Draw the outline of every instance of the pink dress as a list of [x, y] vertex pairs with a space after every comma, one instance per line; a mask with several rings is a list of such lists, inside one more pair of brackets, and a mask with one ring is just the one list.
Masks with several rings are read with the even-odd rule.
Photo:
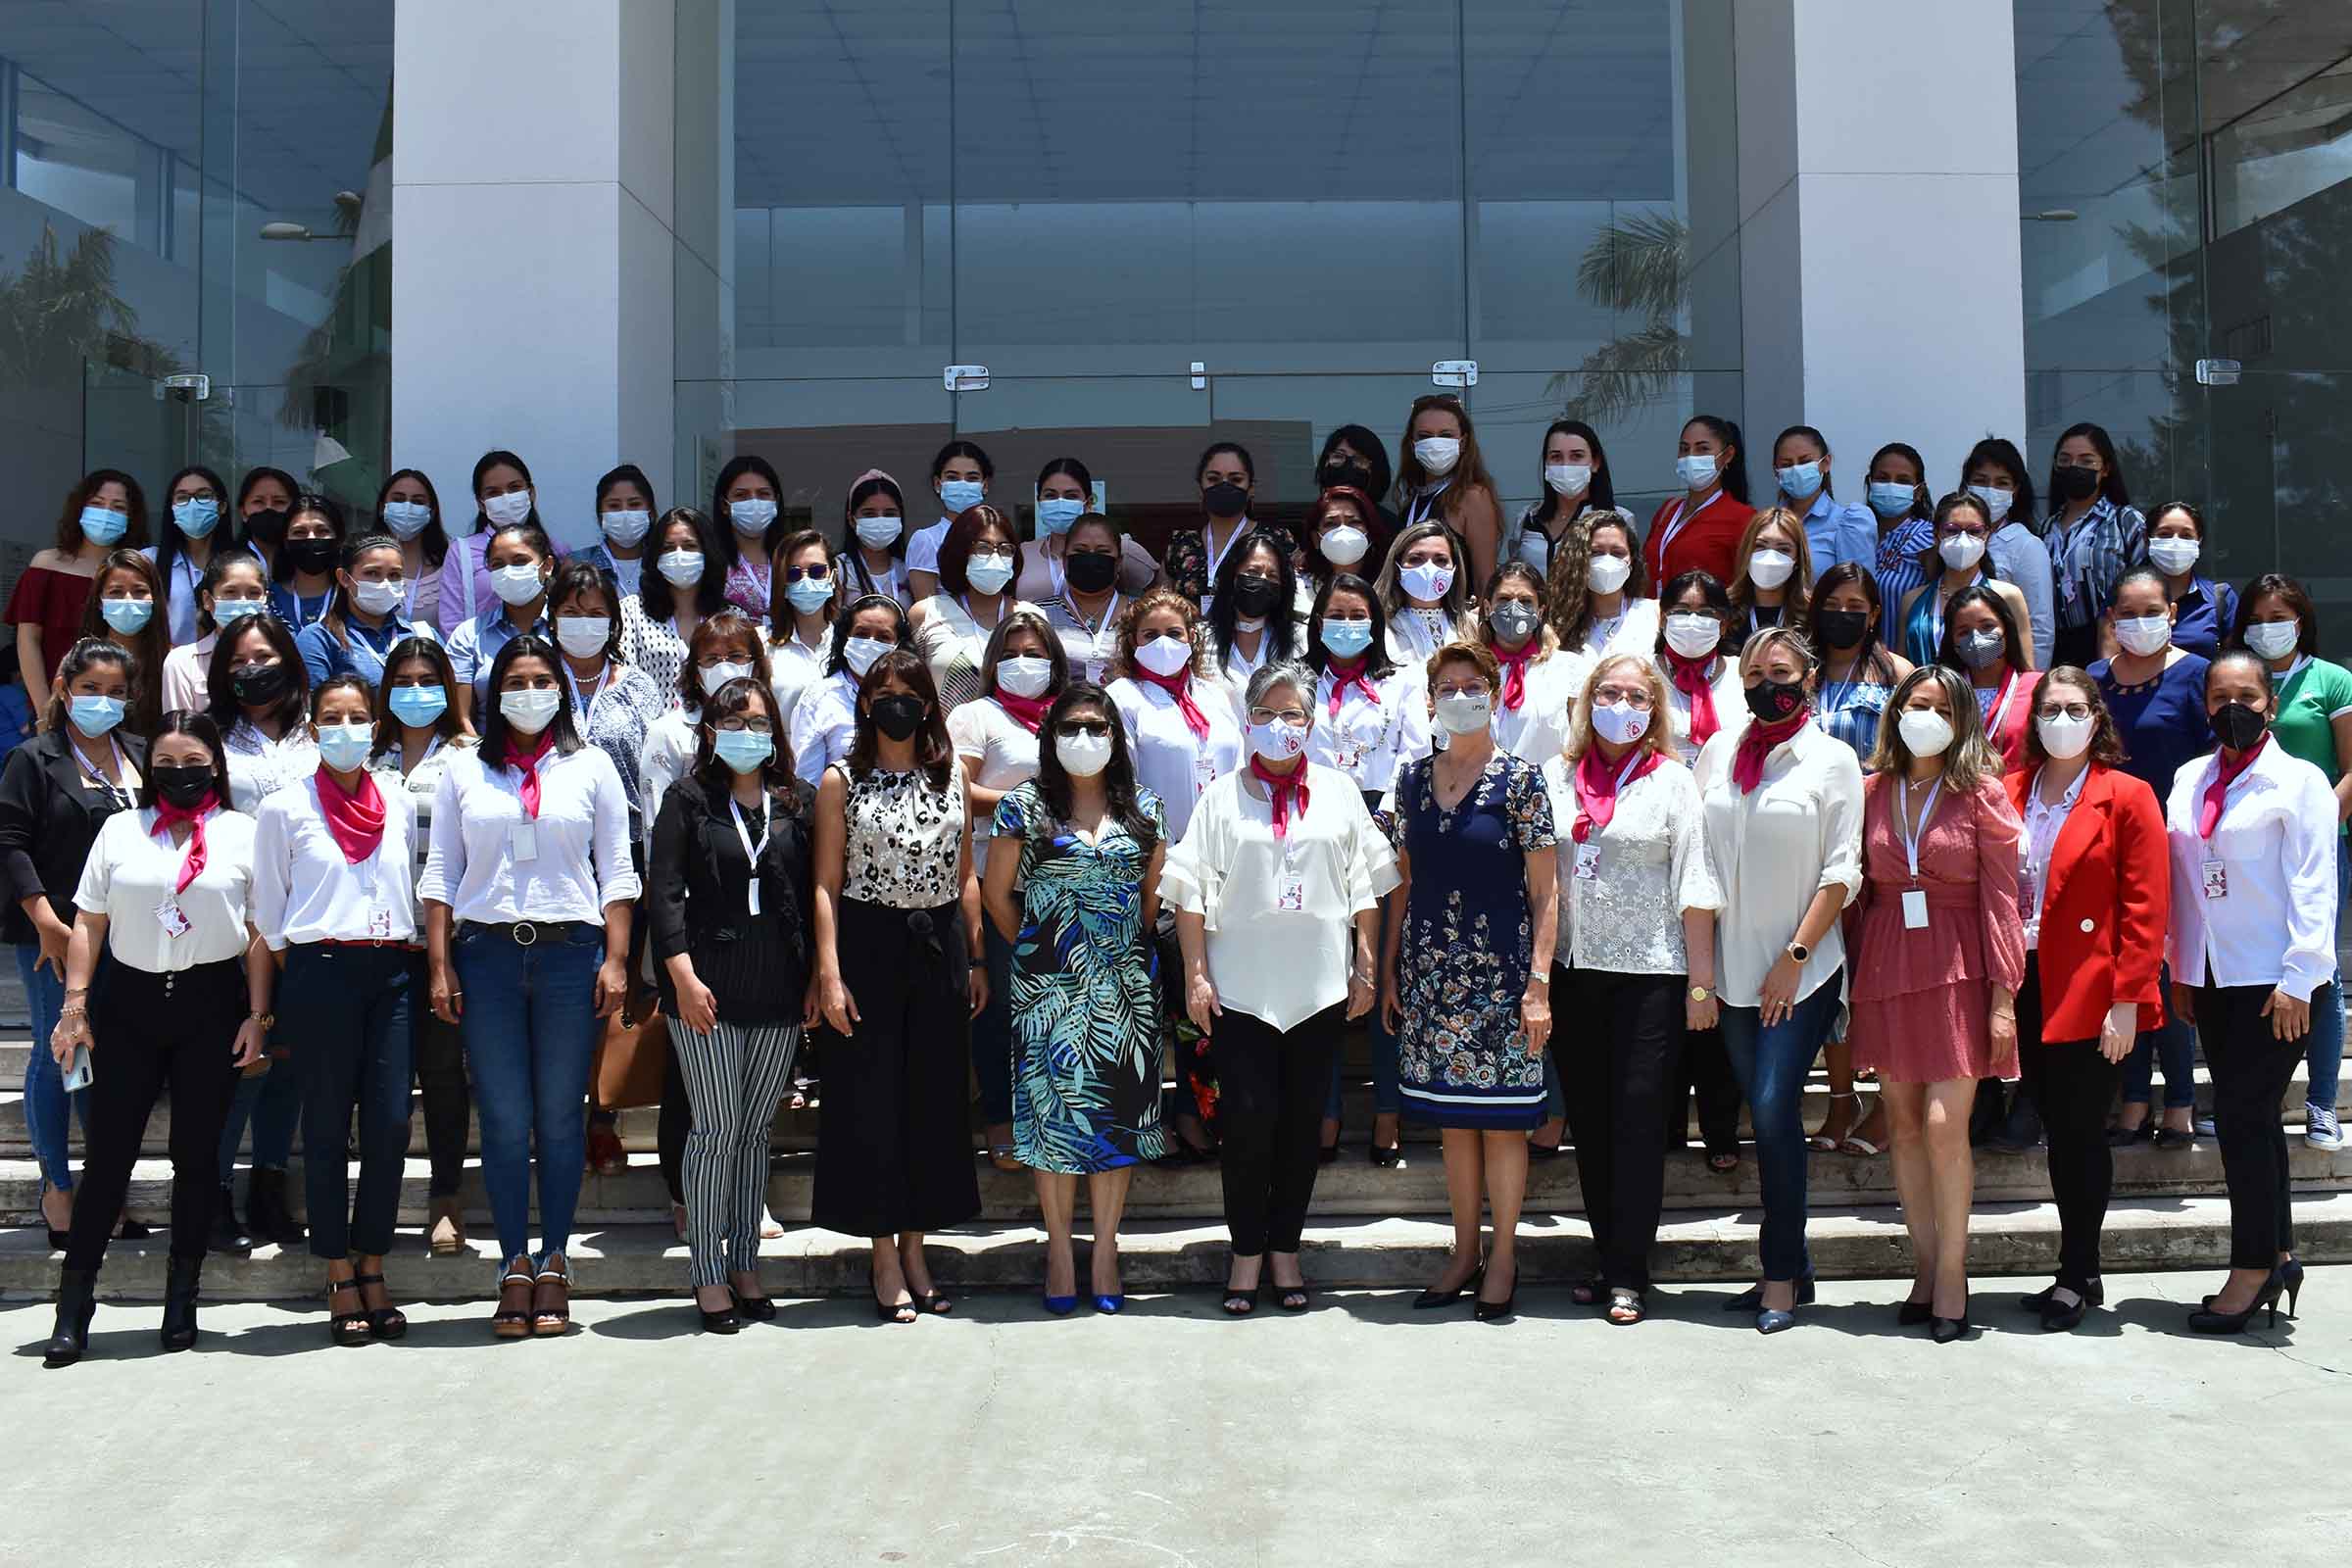
[[[1995, 984], [2013, 991], [2022, 983], [2026, 955], [2017, 899], [2022, 823], [1998, 778], [1983, 780], [1973, 798], [1940, 791], [1921, 840], [1918, 883], [1913, 882], [1896, 813], [1902, 781], [1882, 773], [1866, 780], [1862, 839], [1865, 877], [1850, 996], [1855, 1064], [1877, 1070], [1885, 1081], [1918, 1083], [2018, 1075], [2015, 1046], [1995, 1057], [1988, 1033], [1990, 990]], [[1906, 928], [1902, 894], [1916, 885], [1926, 893], [1927, 925]]]

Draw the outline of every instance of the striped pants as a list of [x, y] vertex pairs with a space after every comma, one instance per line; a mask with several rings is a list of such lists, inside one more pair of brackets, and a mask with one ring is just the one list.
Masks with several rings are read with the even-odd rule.
[[691, 1276], [695, 1287], [724, 1285], [729, 1272], [751, 1272], [757, 1265], [766, 1184], [768, 1132], [801, 1037], [799, 1024], [738, 1025], [720, 1019], [710, 1034], [697, 1033], [673, 1017], [669, 1031], [691, 1108], [691, 1129], [684, 1149], [682, 1176], [692, 1261]]

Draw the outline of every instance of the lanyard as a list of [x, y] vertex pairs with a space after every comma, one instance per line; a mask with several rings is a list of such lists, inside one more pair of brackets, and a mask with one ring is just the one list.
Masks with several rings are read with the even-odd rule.
[[2015, 695], [2019, 683], [2017, 671], [2011, 670], [1992, 709], [1985, 726], [1989, 737], [1997, 747], [2003, 716]]
[[564, 675], [573, 695], [575, 706], [584, 723], [590, 716], [594, 700], [611, 684], [612, 676], [612, 662], [609, 658], [604, 663], [593, 685], [584, 692], [566, 661], [564, 667]]
[[1090, 622], [1076, 601], [1065, 593], [1061, 596], [1073, 618], [1094, 639], [1099, 640], [1101, 632], [1114, 624], [1121, 600], [1121, 593], [1114, 588], [1102, 617], [1098, 620]]
[[1242, 536], [1251, 525], [1247, 515], [1236, 520], [1233, 530], [1221, 548], [1213, 548], [1213, 521], [1203, 528], [1204, 545], [1209, 546], [1206, 572], [1206, 583], [1213, 586], [1223, 560]]
[[[1900, 798], [1897, 803], [1897, 830], [1905, 849], [1910, 878], [1915, 885], [1919, 880], [1919, 847], [1940, 792], [1941, 779], [1939, 775], [1929, 791], [1915, 826], [1907, 822]], [[1907, 793], [1908, 785], [1906, 781], [1898, 787]]]
[[1416, 493], [1409, 504], [1405, 525], [1410, 527], [1428, 519], [1439, 513], [1450, 480], [1446, 484], [1442, 484], [1432, 489]]
[[760, 836], [755, 845], [738, 803], [730, 796], [729, 805], [735, 830], [748, 858], [751, 872], [747, 893], [748, 911], [755, 916], [760, 914], [760, 863], [772, 832], [772, 812], [762, 810]]
[[[127, 787], [110, 781], [90, 764], [69, 738], [68, 749], [82, 775], [106, 795], [111, 806], [117, 808], [128, 808], [132, 802]], [[110, 732], [108, 742], [120, 777], [127, 775], [128, 763], [118, 743]]]
[[476, 598], [475, 575], [481, 568], [481, 558], [472, 548], [472, 539], [458, 540], [457, 547], [460, 557], [460, 574], [464, 595], [464, 618], [470, 619], [476, 615]]
[[1717, 494], [1686, 516], [1687, 497], [1679, 499], [1674, 503], [1675, 513], [1664, 524], [1658, 546], [1658, 559], [1662, 569], [1667, 551], [1690, 518], [1715, 503], [1725, 492], [1718, 488]]

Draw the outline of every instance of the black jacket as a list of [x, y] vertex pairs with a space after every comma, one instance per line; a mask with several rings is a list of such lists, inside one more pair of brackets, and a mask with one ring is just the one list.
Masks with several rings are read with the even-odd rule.
[[[105, 819], [122, 807], [122, 799], [85, 786], [66, 734], [54, 731], [34, 737], [12, 750], [0, 769], [0, 864], [8, 883], [7, 906], [0, 914], [0, 940], [19, 945], [37, 943], [37, 935], [21, 903], [44, 894], [60, 919], [70, 926], [75, 918], [74, 896], [88, 853]], [[144, 772], [147, 742], [118, 730], [115, 737], [130, 763]]]
[[[759, 866], [761, 914], [750, 915], [748, 894], [752, 870], [729, 808], [730, 794], [690, 773], [668, 791], [656, 817], [649, 859], [647, 903], [657, 974], [665, 1008], [674, 1014], [674, 997], [665, 960], [683, 952], [692, 956], [698, 978], [712, 991], [720, 1018], [737, 1025], [798, 1021], [811, 964], [813, 890], [813, 791], [796, 779], [789, 794], [771, 799], [768, 841]], [[756, 844], [759, 829], [746, 818]]]

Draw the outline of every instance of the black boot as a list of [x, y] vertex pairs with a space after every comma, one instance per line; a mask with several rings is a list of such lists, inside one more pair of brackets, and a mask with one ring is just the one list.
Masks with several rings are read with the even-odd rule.
[[74, 1365], [86, 1351], [89, 1327], [94, 1311], [95, 1271], [67, 1268], [61, 1272], [52, 1339], [45, 1348], [43, 1365], [51, 1369]]
[[172, 1256], [169, 1260], [165, 1302], [160, 1338], [166, 1351], [187, 1350], [194, 1346], [197, 1336], [196, 1304], [203, 1259]]
[[254, 1239], [240, 1222], [235, 1209], [233, 1184], [225, 1180], [221, 1183], [209, 1248], [213, 1252], [241, 1257], [249, 1255], [255, 1244]]
[[293, 1218], [286, 1204], [286, 1171], [258, 1167], [253, 1170], [247, 1219], [256, 1237], [284, 1247], [302, 1243], [307, 1237], [307, 1230]]
[[2034, 1099], [2021, 1082], [2012, 1095], [2007, 1114], [1993, 1141], [1995, 1147], [2010, 1152], [2024, 1152], [2039, 1147], [2044, 1139], [2043, 1121]]

